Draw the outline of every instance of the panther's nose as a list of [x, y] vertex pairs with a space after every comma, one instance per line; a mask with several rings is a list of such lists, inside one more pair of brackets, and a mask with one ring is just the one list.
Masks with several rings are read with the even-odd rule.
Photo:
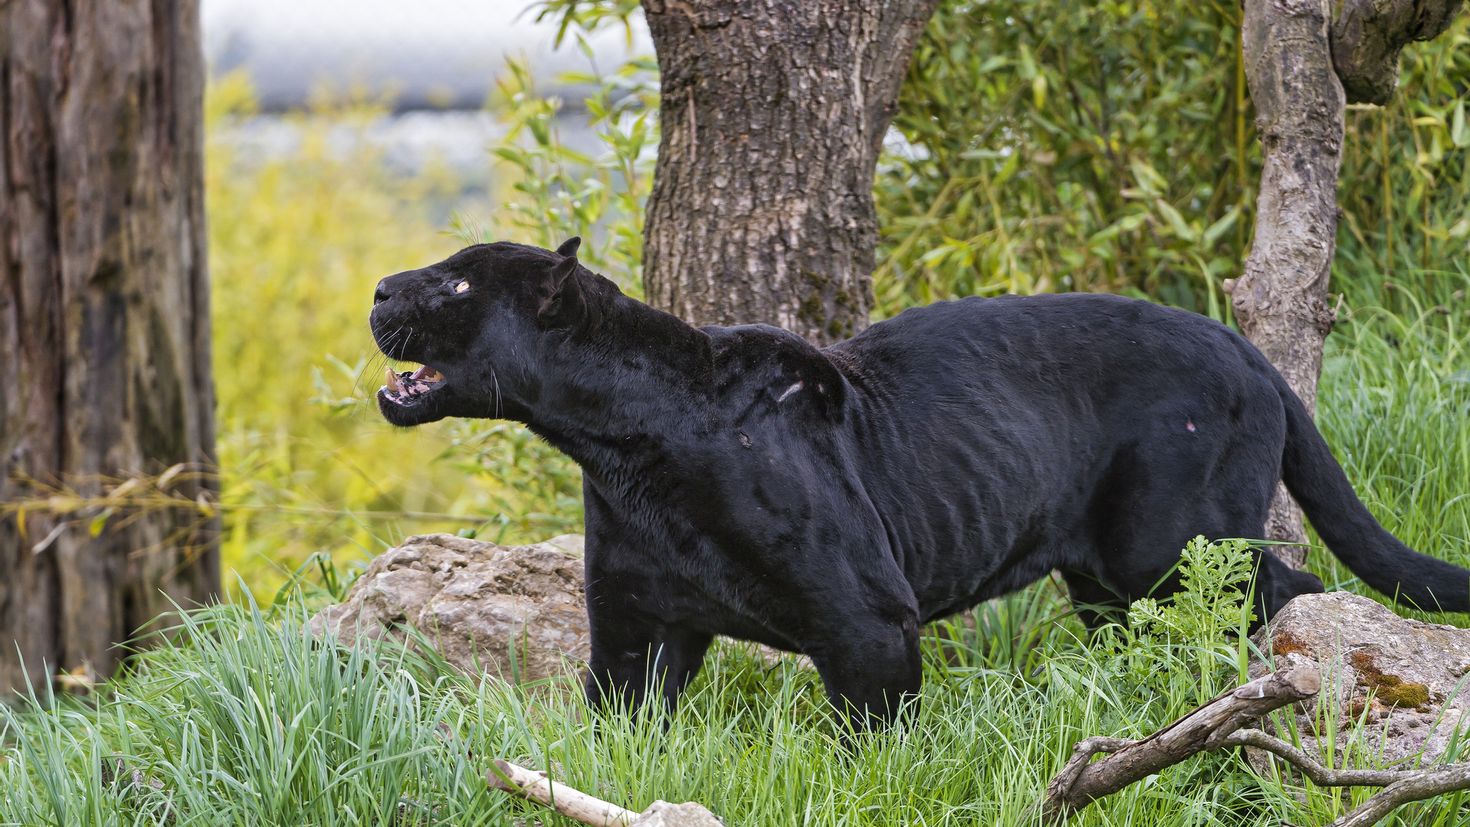
[[388, 278], [384, 278], [378, 282], [375, 290], [374, 299], [374, 304], [380, 304], [388, 299], [390, 295], [386, 287]]

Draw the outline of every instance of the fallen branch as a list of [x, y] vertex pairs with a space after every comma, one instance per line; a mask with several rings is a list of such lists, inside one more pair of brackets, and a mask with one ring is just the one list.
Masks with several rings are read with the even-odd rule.
[[[1222, 695], [1161, 730], [1141, 740], [1096, 736], [1078, 742], [1067, 764], [1048, 786], [1046, 796], [1039, 806], [1044, 822], [1058, 824], [1090, 803], [1202, 751], [1240, 747], [1258, 748], [1286, 761], [1314, 783], [1324, 787], [1373, 786], [1384, 788], [1334, 823], [1331, 827], [1370, 827], [1400, 805], [1470, 788], [1470, 762], [1413, 770], [1333, 769], [1325, 766], [1300, 749], [1261, 730], [1241, 728], [1276, 709], [1314, 696], [1321, 684], [1315, 662], [1298, 654], [1289, 654], [1279, 660], [1283, 667]], [[1109, 754], [1095, 763], [1090, 760], [1098, 753]]]
[[1384, 788], [1334, 823], [1331, 827], [1368, 827], [1375, 824], [1394, 809], [1404, 804], [1470, 788], [1470, 764], [1460, 763], [1414, 770], [1336, 770], [1324, 766], [1299, 749], [1260, 730], [1242, 730], [1229, 735], [1222, 746], [1252, 747], [1270, 752], [1288, 762], [1316, 784], [1329, 787], [1356, 786], [1375, 786]]
[[702, 806], [692, 803], [672, 804], [658, 800], [642, 813], [637, 813], [568, 786], [551, 781], [545, 773], [525, 768], [501, 759], [495, 759], [493, 768], [486, 775], [490, 787], [534, 801], [578, 822], [596, 827], [720, 827], [721, 821]]
[[628, 827], [639, 814], [564, 785], [552, 782], [546, 774], [525, 768], [501, 759], [496, 759], [492, 770], [487, 773], [487, 781], [490, 787], [535, 801], [579, 822], [597, 827]]
[[[1223, 694], [1166, 727], [1141, 740], [1100, 737], [1091, 737], [1077, 744], [1068, 763], [1047, 787], [1046, 797], [1040, 804], [1041, 816], [1046, 823], [1058, 823], [1094, 801], [1118, 791], [1154, 773], [1203, 751], [1224, 746], [1230, 734], [1276, 709], [1316, 695], [1321, 682], [1315, 662], [1300, 655], [1290, 654], [1281, 659], [1283, 666], [1276, 671]], [[1094, 763], [1090, 759], [1100, 751], [1108, 756]]]

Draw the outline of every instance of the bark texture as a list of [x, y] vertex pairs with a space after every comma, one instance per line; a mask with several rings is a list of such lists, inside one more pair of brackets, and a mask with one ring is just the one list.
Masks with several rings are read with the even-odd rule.
[[[1242, 37], [1247, 81], [1256, 112], [1264, 162], [1257, 204], [1254, 240], [1241, 277], [1232, 289], [1233, 306], [1243, 332], [1280, 371], [1310, 411], [1314, 411], [1323, 343], [1334, 321], [1327, 293], [1337, 227], [1336, 191], [1344, 129], [1345, 95], [1333, 67], [1329, 40], [1330, 0], [1245, 0]], [[1301, 512], [1279, 484], [1266, 529], [1270, 538], [1305, 543]], [[1305, 546], [1278, 548], [1277, 555], [1298, 568], [1305, 562]]]
[[[204, 76], [196, 0], [114, 0], [86, 3], [12, 0], [0, 3], [0, 362], [8, 373], [0, 387], [0, 501], [14, 503], [35, 491], [28, 480], [93, 496], [121, 477], [159, 472], [178, 463], [212, 463], [214, 445], [202, 188], [202, 97]], [[214, 594], [218, 578], [213, 524], [185, 508], [113, 516], [103, 527], [91, 513], [0, 515], [0, 693], [26, 686], [21, 659], [34, 686], [59, 668], [109, 674], [120, 656], [115, 645], [171, 606], [168, 597], [186, 604]], [[173, 485], [196, 498], [211, 484], [185, 473]]]
[[645, 230], [645, 284], [650, 302], [696, 324], [770, 322], [824, 344], [851, 335], [867, 324], [877, 231], [872, 189], [876, 163], [912, 50], [938, 0], [643, 0], [661, 72], [661, 141]]
[[1409, 42], [1433, 39], [1447, 28], [1461, 9], [1464, 0], [1341, 0], [1331, 27], [1331, 46], [1333, 62], [1350, 103], [1387, 104], [1396, 88], [1400, 52]]

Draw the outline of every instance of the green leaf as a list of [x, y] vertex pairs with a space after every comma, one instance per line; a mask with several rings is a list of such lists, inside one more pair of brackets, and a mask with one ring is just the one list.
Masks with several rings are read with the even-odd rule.
[[115, 511], [111, 508], [107, 508], [92, 518], [88, 525], [88, 533], [90, 537], [95, 538], [99, 536], [105, 528], [108, 520]]
[[1456, 148], [1465, 148], [1470, 145], [1470, 129], [1467, 125], [1465, 111], [1465, 102], [1462, 100], [1457, 102], [1453, 116], [1450, 131], [1450, 137], [1453, 144]]
[[1186, 222], [1182, 215], [1170, 204], [1162, 199], [1156, 199], [1155, 204], [1156, 209], [1163, 215], [1175, 236], [1190, 242], [1198, 241], [1199, 236], [1198, 231]]
[[1232, 205], [1222, 217], [1205, 229], [1201, 236], [1202, 243], [1207, 247], [1213, 246], [1234, 226], [1240, 215], [1240, 205]]
[[1167, 180], [1161, 175], [1154, 168], [1141, 158], [1135, 156], [1129, 160], [1130, 168], [1139, 187], [1146, 193], [1150, 195], [1160, 195], [1167, 187]]

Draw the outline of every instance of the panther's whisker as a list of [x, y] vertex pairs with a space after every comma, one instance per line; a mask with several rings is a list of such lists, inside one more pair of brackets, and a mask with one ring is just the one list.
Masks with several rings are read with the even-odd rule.
[[[354, 395], [362, 393], [362, 385], [364, 377], [374, 375], [377, 365], [386, 365], [389, 360], [387, 355], [383, 351], [391, 348], [397, 337], [403, 329], [402, 324], [398, 329], [388, 336], [384, 337], [382, 349], [371, 355], [363, 367], [354, 379], [353, 386]], [[370, 322], [370, 327], [376, 339], [378, 327]]]

